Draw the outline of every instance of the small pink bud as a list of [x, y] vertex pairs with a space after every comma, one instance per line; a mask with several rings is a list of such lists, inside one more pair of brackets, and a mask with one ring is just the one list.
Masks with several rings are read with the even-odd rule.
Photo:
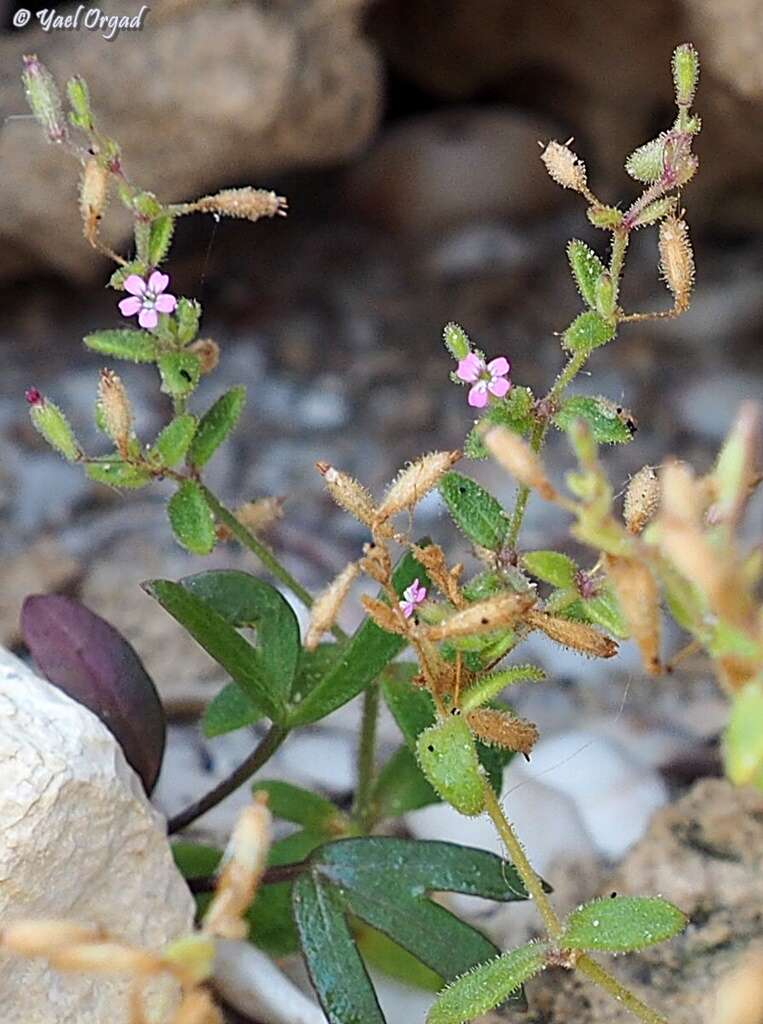
[[26, 402], [31, 406], [38, 406], [42, 404], [44, 400], [42, 393], [36, 387], [30, 387], [26, 389], [24, 394]]

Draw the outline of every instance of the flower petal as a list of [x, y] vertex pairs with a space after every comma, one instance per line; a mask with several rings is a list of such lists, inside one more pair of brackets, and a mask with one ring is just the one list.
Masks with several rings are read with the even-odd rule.
[[135, 296], [142, 296], [146, 290], [146, 284], [142, 278], [135, 274], [131, 274], [124, 280], [124, 290]]
[[399, 604], [405, 618], [410, 618], [414, 611], [414, 606], [412, 602], [408, 601], [400, 601]]
[[490, 372], [491, 376], [504, 376], [508, 374], [510, 370], [510, 363], [505, 357], [501, 356], [490, 361], [487, 365], [487, 370]]
[[139, 312], [142, 305], [140, 297], [129, 297], [122, 300], [118, 303], [118, 307], [123, 316], [127, 317], [132, 316]]
[[478, 380], [480, 374], [485, 368], [482, 360], [475, 353], [469, 353], [465, 358], [459, 361], [456, 374], [459, 379], [466, 382], [472, 383]]
[[169, 276], [156, 270], [150, 275], [148, 282], [148, 289], [155, 295], [157, 295], [165, 290], [169, 283]]
[[487, 388], [485, 381], [478, 381], [470, 390], [468, 396], [468, 404], [473, 407], [478, 408], [484, 408], [488, 402]]
[[156, 296], [155, 307], [160, 313], [171, 313], [176, 309], [177, 303], [175, 296], [168, 294], [160, 294]]
[[158, 324], [158, 315], [155, 309], [146, 309], [144, 308], [140, 310], [138, 321], [141, 327], [152, 331]]
[[488, 385], [488, 390], [496, 397], [501, 398], [505, 396], [509, 390], [511, 385], [509, 380], [501, 376], [499, 377], [494, 377]]

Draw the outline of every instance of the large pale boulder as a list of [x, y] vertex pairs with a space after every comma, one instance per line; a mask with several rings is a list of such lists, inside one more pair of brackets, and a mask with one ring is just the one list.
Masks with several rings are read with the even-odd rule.
[[[113, 736], [92, 713], [35, 675], [22, 662], [0, 646], [0, 926], [22, 919], [55, 917], [102, 927], [121, 939], [155, 950], [192, 928], [193, 900], [172, 859], [163, 821], [146, 800], [140, 780], [126, 762]], [[127, 1024], [126, 980], [53, 973], [42, 960], [27, 961], [0, 955], [0, 1000], [4, 1021], [36, 1024]]]

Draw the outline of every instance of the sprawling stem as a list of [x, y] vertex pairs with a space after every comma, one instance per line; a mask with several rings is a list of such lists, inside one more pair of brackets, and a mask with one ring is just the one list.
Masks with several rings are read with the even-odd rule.
[[489, 782], [486, 779], [484, 784], [486, 809], [506, 848], [509, 858], [520, 876], [528, 893], [534, 902], [544, 922], [547, 931], [552, 940], [561, 933], [561, 924], [544, 890], [542, 881], [531, 866], [522, 846], [506, 816]]
[[582, 955], [577, 958], [576, 967], [591, 980], [615, 998], [621, 1005], [647, 1024], [668, 1024], [667, 1018], [651, 1009], [634, 994], [619, 982], [594, 960], [586, 955]]
[[364, 696], [360, 739], [358, 749], [356, 790], [353, 808], [353, 820], [362, 833], [368, 833], [373, 823], [373, 810], [371, 798], [375, 775], [376, 738], [378, 714], [380, 698], [380, 689], [378, 683], [372, 683], [365, 691]]
[[223, 781], [197, 801], [172, 818], [167, 825], [170, 834], [180, 831], [217, 805], [259, 770], [272, 756], [288, 735], [288, 730], [280, 726], [272, 725], [269, 730], [249, 756]]

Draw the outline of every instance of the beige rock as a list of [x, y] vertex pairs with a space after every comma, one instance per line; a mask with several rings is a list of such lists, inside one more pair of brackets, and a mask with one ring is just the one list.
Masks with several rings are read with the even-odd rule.
[[[140, 781], [126, 763], [115, 739], [93, 714], [33, 674], [10, 653], [0, 650], [0, 924], [22, 919], [54, 917], [102, 927], [125, 941], [155, 950], [189, 930], [193, 921], [193, 900], [172, 859], [162, 820], [146, 801]], [[52, 973], [43, 960], [24, 961], [4, 955], [0, 959], [0, 1003], [5, 1021], [31, 1024], [127, 1024], [127, 981]], [[159, 1000], [167, 998], [167, 991], [155, 993]]]
[[0, 643], [12, 644], [19, 639], [19, 616], [24, 599], [31, 593], [48, 593], [61, 589], [74, 580], [80, 573], [79, 564], [63, 550], [56, 540], [50, 537], [42, 537], [20, 554], [0, 561], [0, 639]]
[[[139, 36], [126, 31], [110, 42], [89, 31], [43, 31], [37, 28], [0, 39], [0, 63], [7, 74], [0, 88], [0, 103], [5, 111], [25, 111], [20, 77], [22, 53], [35, 53], [62, 79], [76, 73], [87, 79], [101, 126], [119, 140], [128, 177], [167, 201], [190, 200], [219, 186], [238, 184], [269, 185], [268, 176], [282, 170], [339, 161], [364, 143], [375, 126], [380, 108], [380, 71], [374, 52], [358, 31], [358, 0], [266, 3], [174, 3], [171, 16], [150, 10]], [[83, 241], [76, 200], [77, 163], [59, 147], [46, 143], [34, 121], [12, 121], [0, 135], [0, 164], [3, 168], [3, 195], [0, 204], [0, 279], [34, 266], [85, 279], [104, 273], [104, 263]], [[105, 12], [125, 14], [124, 6], [112, 0], [99, 5]], [[112, 241], [124, 242], [126, 225], [123, 220]]]

